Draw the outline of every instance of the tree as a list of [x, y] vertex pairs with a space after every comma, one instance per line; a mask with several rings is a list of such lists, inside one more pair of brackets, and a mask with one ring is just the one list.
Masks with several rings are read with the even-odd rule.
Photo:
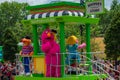
[[111, 9], [109, 10], [114, 10], [118, 4], [119, 3], [118, 0], [113, 0], [112, 2]]
[[97, 15], [98, 18], [100, 18], [99, 25], [100, 34], [103, 35], [104, 35], [105, 32], [109, 26], [108, 26], [111, 20], [110, 17], [110, 11], [109, 11], [106, 9], [104, 9], [104, 12], [106, 13]]
[[104, 14], [97, 15], [97, 17], [101, 18], [100, 19], [99, 23], [101, 30], [100, 28], [101, 33], [100, 34], [104, 35], [106, 31], [109, 27], [109, 25], [111, 21], [111, 19], [116, 11], [119, 11], [114, 9], [119, 9], [117, 8], [119, 4], [118, 1], [119, 0], [113, 0], [112, 2], [111, 9], [110, 10], [104, 9]]
[[9, 28], [8, 27], [5, 31], [5, 33], [3, 33], [4, 40], [3, 47], [3, 55], [5, 62], [6, 60], [13, 61], [14, 61], [15, 57], [15, 53], [17, 53], [18, 49], [16, 36], [15, 35], [13, 31]]
[[28, 28], [29, 30], [26, 30], [26, 27], [24, 30], [24, 27], [21, 22], [27, 14], [28, 13], [26, 9], [26, 5], [27, 6], [29, 5], [26, 3], [10, 2], [3, 2], [5, 3], [1, 3], [0, 6], [0, 45], [4, 46], [3, 47], [4, 57], [5, 60], [12, 60], [12, 62], [15, 58], [15, 53], [19, 52], [18, 51], [17, 47], [18, 41], [18, 39], [24, 35], [22, 34], [30, 33], [26, 31], [30, 31], [30, 29]]
[[105, 48], [105, 52], [107, 55], [107, 57], [115, 60], [118, 59], [119, 55], [120, 57], [120, 43], [119, 45], [120, 41], [120, 29], [119, 31], [120, 27], [120, 12], [116, 12], [115, 14], [114, 12], [114, 15], [112, 19], [109, 27], [105, 34], [105, 38], [104, 36], [105, 41], [104, 41], [106, 45]]
[[24, 3], [12, 2], [3, 2], [5, 3], [1, 3], [0, 6], [0, 45], [2, 45], [4, 37], [3, 36], [4, 31], [6, 28], [10, 28], [14, 31], [16, 31], [17, 30], [16, 34], [17, 33], [21, 33], [18, 31], [18, 28], [15, 27], [17, 27], [16, 24], [16, 23], [20, 23], [21, 25], [21, 20], [24, 19], [24, 18], [27, 13], [26, 9], [24, 8], [29, 4]]

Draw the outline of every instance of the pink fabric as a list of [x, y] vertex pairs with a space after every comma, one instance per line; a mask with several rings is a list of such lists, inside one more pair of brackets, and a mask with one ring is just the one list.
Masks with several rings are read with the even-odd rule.
[[[41, 36], [42, 43], [42, 47], [41, 47], [43, 52], [45, 53], [45, 57], [47, 68], [46, 73], [46, 77], [60, 77], [61, 73], [60, 72], [60, 48], [59, 44], [57, 44], [54, 40], [54, 36], [51, 32], [50, 29], [46, 29], [45, 32], [44, 30]], [[51, 35], [49, 38], [47, 35], [49, 32]]]
[[85, 47], [86, 47], [86, 43], [83, 43], [77, 47], [80, 49], [81, 49]]

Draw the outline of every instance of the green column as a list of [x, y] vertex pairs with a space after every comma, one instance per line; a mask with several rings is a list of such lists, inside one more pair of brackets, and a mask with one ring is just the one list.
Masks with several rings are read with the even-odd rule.
[[37, 55], [39, 51], [39, 44], [38, 40], [39, 42], [37, 31], [37, 25], [32, 25], [33, 29], [33, 43], [34, 51], [34, 55]]
[[64, 53], [65, 53], [65, 35], [64, 26], [64, 22], [60, 22], [59, 24], [60, 30], [60, 51], [62, 54], [61, 53], [61, 66], [62, 64], [61, 71], [61, 76], [64, 77], [65, 73], [64, 74], [65, 69], [63, 65], [65, 64], [64, 59], [65, 61], [65, 54], [62, 53]]
[[86, 54], [87, 58], [90, 58], [88, 59], [87, 59], [87, 64], [91, 65], [90, 66], [89, 69], [89, 73], [91, 73], [92, 69], [92, 64], [90, 60], [89, 59], [92, 59], [92, 57], [90, 53], [91, 52], [90, 41], [90, 24], [88, 24], [90, 23], [86, 24], [86, 43], [87, 47], [86, 45], [87, 56]]

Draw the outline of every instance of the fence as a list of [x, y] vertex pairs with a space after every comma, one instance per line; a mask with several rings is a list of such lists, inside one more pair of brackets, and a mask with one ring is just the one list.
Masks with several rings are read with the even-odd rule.
[[[88, 53], [84, 52], [82, 53], [59, 53], [61, 54], [55, 53], [57, 54], [53, 56], [55, 57], [50, 56], [49, 64], [46, 65], [48, 70], [50, 71], [50, 76], [48, 77], [54, 77], [53, 74], [58, 75], [60, 75], [57, 73], [59, 73], [57, 69], [62, 68], [60, 67], [64, 67], [65, 69], [64, 73], [66, 74], [64, 76], [68, 77], [76, 75], [88, 75], [90, 73], [97, 75], [97, 74], [102, 75], [102, 74], [106, 74], [106, 76], [108, 76], [107, 80], [120, 80], [120, 75], [117, 76], [117, 79], [116, 79], [114, 75], [113, 76], [114, 72], [117, 72], [119, 75], [120, 73], [119, 71], [114, 69], [113, 67], [107, 66], [104, 60], [98, 59], [100, 58], [95, 59], [94, 54], [98, 54], [98, 53], [100, 54], [101, 52], [92, 52]], [[20, 68], [19, 64], [22, 64], [23, 66], [28, 64], [23, 64], [20, 59], [21, 59], [19, 54], [16, 54], [16, 62], [19, 70]], [[61, 56], [65, 57], [64, 64], [62, 65], [59, 64], [60, 55], [63, 55]], [[32, 73], [34, 73], [34, 68], [33, 64], [31, 68], [31, 63], [30, 65], [28, 65], [30, 68]], [[86, 55], [86, 54], [90, 54], [92, 55], [92, 59], [88, 58]], [[98, 76], [98, 79], [103, 79], [103, 76]], [[88, 69], [91, 67], [92, 67], [92, 72]], [[56, 58], [56, 60], [54, 63], [53, 58]], [[57, 72], [53, 73], [53, 71], [54, 70]], [[90, 62], [92, 64], [87, 64]], [[111, 70], [111, 74], [110, 72]], [[113, 71], [113, 74], [112, 73]]]

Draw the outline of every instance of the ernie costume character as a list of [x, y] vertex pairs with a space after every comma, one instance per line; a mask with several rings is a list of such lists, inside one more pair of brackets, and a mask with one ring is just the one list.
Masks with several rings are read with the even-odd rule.
[[59, 44], [55, 41], [55, 36], [52, 31], [48, 28], [45, 30], [44, 30], [41, 36], [41, 38], [42, 42], [41, 40], [42, 44], [41, 46], [43, 47], [41, 47], [43, 52], [45, 53], [46, 67], [46, 77], [60, 77], [61, 74], [60, 69], [60, 48]]
[[[80, 55], [77, 50], [77, 49], [81, 49], [85, 47], [86, 45], [87, 44], [83, 43], [80, 45], [78, 45], [78, 40], [76, 36], [72, 35], [73, 36], [68, 37], [67, 41], [67, 45], [68, 55], [66, 59], [66, 64], [68, 65], [72, 65], [77, 62], [77, 64], [80, 63]], [[75, 59], [75, 63], [74, 61]]]
[[31, 69], [30, 71], [31, 65], [30, 66], [31, 61], [31, 57], [33, 53], [33, 47], [31, 45], [31, 40], [28, 36], [22, 39], [23, 44], [22, 51], [20, 53], [22, 57], [22, 61], [24, 66], [24, 71], [25, 75], [30, 75], [31, 73]]

